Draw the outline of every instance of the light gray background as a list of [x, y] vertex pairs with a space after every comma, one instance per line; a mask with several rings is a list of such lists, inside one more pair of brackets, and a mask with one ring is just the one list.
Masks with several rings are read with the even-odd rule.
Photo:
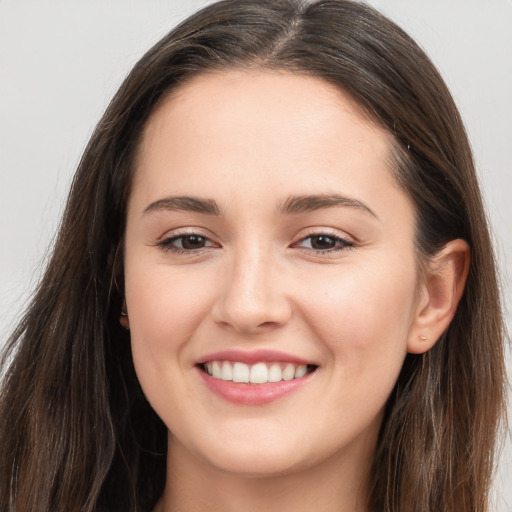
[[[52, 0], [0, 0], [0, 347], [4, 342], [40, 275], [45, 254], [54, 235], [73, 172], [96, 122], [125, 75], [140, 56], [175, 24], [206, 2], [198, 0]], [[508, 325], [511, 332], [512, 289], [512, 60], [512, 0], [371, 0], [371, 4], [390, 16], [420, 42], [440, 69], [453, 93], [466, 123], [474, 151], [495, 236], [502, 275]], [[512, 449], [509, 435], [496, 479], [494, 511], [512, 512]]]

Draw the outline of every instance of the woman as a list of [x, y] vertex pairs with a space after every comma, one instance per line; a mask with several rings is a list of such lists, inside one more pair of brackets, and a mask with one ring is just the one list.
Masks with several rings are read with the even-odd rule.
[[150, 50], [127, 77], [93, 135], [77, 171], [53, 256], [29, 310], [11, 339], [1, 405], [0, 509], [17, 511], [92, 510], [302, 510], [486, 510], [494, 442], [503, 407], [503, 332], [493, 255], [467, 137], [449, 93], [427, 57], [405, 33], [367, 6], [345, 1], [283, 2], [219, 2], [189, 18]]

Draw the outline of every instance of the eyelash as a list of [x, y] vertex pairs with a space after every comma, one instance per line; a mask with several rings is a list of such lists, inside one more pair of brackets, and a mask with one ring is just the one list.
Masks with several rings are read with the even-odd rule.
[[355, 244], [347, 239], [346, 239], [336, 235], [325, 232], [321, 232], [319, 233], [312, 233], [300, 239], [299, 241], [292, 244], [292, 247], [296, 247], [301, 248], [300, 244], [307, 240], [317, 239], [322, 238], [328, 239], [334, 243], [335, 247], [324, 249], [316, 249], [312, 247], [306, 249], [318, 254], [323, 254], [337, 252], [353, 248]]
[[[185, 233], [172, 236], [163, 240], [157, 244], [160, 247], [166, 252], [170, 252], [177, 255], [186, 254], [193, 254], [206, 248], [213, 247], [214, 243], [207, 237], [198, 233]], [[188, 249], [176, 247], [175, 248], [172, 244], [179, 240], [183, 241], [188, 238], [193, 238], [191, 237], [195, 237], [203, 239], [206, 243], [210, 242], [211, 245], [205, 246], [199, 248], [193, 249]]]
[[[319, 254], [323, 254], [342, 251], [353, 248], [354, 243], [344, 238], [325, 232], [312, 233], [302, 238], [298, 241], [292, 244], [291, 247], [302, 249]], [[170, 252], [177, 255], [194, 254], [206, 248], [215, 247], [215, 243], [210, 240], [209, 238], [198, 233], [186, 233], [172, 236], [163, 240], [157, 244], [160, 247], [166, 252]], [[316, 249], [313, 247], [305, 248], [300, 245], [307, 240], [324, 238], [328, 239], [334, 243], [335, 247], [324, 249]], [[174, 243], [180, 240], [182, 244], [185, 239], [195, 237], [201, 239], [210, 244], [194, 249], [186, 249], [173, 246]]]

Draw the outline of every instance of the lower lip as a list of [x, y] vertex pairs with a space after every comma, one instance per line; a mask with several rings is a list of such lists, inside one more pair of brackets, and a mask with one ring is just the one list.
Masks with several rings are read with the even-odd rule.
[[197, 370], [209, 390], [223, 399], [232, 403], [246, 405], [264, 405], [276, 401], [289, 395], [298, 390], [309, 381], [314, 372], [307, 374], [303, 377], [290, 380], [270, 383], [258, 384], [237, 383], [232, 381], [226, 381], [214, 378], [197, 367]]

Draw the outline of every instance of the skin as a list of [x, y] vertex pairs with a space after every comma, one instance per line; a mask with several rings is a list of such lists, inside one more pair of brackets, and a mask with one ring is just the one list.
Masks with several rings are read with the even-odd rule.
[[[219, 72], [196, 77], [160, 104], [146, 125], [129, 201], [125, 245], [126, 326], [130, 328], [135, 369], [147, 398], [170, 430], [167, 485], [156, 511], [288, 511], [366, 511], [368, 477], [384, 406], [398, 376], [406, 353], [427, 351], [449, 323], [462, 292], [468, 260], [465, 242], [453, 240], [425, 270], [426, 277], [420, 279], [414, 245], [415, 209], [396, 182], [390, 167], [390, 135], [367, 119], [353, 102], [332, 86], [316, 78], [260, 70]], [[305, 385], [285, 398], [260, 406], [233, 404], [208, 391], [195, 364], [207, 353], [227, 349], [274, 349], [302, 358], [318, 366]], [[299, 212], [280, 211], [290, 196], [341, 195], [353, 202]], [[216, 215], [173, 208], [155, 207], [155, 202], [180, 195], [215, 201], [219, 211]], [[202, 236], [205, 245], [183, 251], [191, 233]], [[321, 234], [328, 236], [328, 248], [314, 250]]]

